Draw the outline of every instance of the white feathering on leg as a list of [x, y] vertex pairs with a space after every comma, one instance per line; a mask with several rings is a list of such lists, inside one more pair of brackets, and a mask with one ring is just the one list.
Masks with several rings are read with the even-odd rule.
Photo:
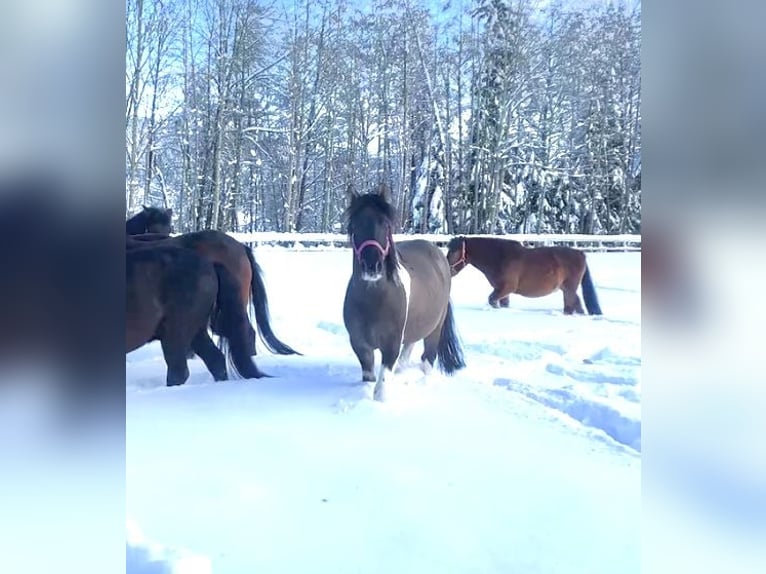
[[[382, 402], [386, 400], [386, 382], [392, 378], [393, 378], [393, 371], [381, 364], [378, 373], [377, 381], [374, 389], [373, 396], [374, 399]], [[395, 363], [394, 368], [397, 367]]]

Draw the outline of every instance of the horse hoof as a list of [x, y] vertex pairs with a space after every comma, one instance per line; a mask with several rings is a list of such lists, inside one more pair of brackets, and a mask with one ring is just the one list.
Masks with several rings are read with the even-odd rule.
[[373, 393], [373, 399], [376, 401], [381, 402], [385, 402], [386, 398], [385, 393], [383, 387], [376, 387]]

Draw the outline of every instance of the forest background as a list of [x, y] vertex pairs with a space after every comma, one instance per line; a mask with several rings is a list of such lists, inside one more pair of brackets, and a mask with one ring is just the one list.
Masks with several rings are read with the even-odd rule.
[[176, 232], [212, 228], [229, 231], [341, 232], [348, 187], [367, 192], [382, 181], [389, 186], [405, 233], [641, 233], [641, 10], [639, 1], [517, 1], [337, 0], [127, 0], [126, 105], [126, 198], [128, 215], [145, 205], [172, 207]]

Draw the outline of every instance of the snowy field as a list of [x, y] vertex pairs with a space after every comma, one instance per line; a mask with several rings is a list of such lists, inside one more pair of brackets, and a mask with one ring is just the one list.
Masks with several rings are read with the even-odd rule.
[[[470, 267], [453, 279], [452, 298], [468, 367], [450, 379], [435, 371], [426, 379], [417, 368], [403, 371], [389, 386], [386, 404], [370, 401], [342, 322], [342, 304], [352, 258], [348, 250], [301, 251], [261, 247], [255, 254], [265, 273], [274, 332], [306, 356], [281, 357], [258, 351], [257, 364], [274, 379], [215, 383], [198, 358], [190, 361], [191, 379], [184, 387], [164, 387], [166, 369], [158, 343], [127, 355], [127, 492], [129, 572], [155, 572], [235, 574], [294, 573], [634, 573], [640, 570], [641, 376], [640, 253], [590, 253], [588, 258], [604, 317], [563, 316], [561, 293], [538, 299], [511, 296], [511, 309], [492, 309], [485, 302], [491, 289], [482, 274]], [[165, 560], [140, 569], [149, 560]]]

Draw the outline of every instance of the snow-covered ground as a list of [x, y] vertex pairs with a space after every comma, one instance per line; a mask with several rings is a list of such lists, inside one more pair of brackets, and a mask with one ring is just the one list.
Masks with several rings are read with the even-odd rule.
[[[360, 368], [350, 348], [342, 319], [342, 302], [352, 258], [347, 250], [299, 251], [261, 247], [255, 255], [264, 270], [275, 333], [305, 356], [281, 357], [259, 352], [257, 363], [274, 379], [215, 383], [198, 358], [190, 362], [191, 379], [184, 387], [164, 387], [166, 369], [157, 343], [127, 355], [127, 504], [133, 572], [234, 573], [509, 573], [628, 573], [640, 571], [641, 363], [640, 253], [592, 253], [587, 256], [605, 316], [563, 316], [560, 293], [536, 300], [511, 296], [511, 309], [492, 309], [485, 303], [491, 287], [472, 266], [453, 279], [453, 303], [468, 367], [450, 379], [435, 371], [426, 379], [417, 368], [403, 372], [389, 386], [386, 403], [373, 402], [360, 383]], [[158, 560], [143, 570], [137, 564]]]

